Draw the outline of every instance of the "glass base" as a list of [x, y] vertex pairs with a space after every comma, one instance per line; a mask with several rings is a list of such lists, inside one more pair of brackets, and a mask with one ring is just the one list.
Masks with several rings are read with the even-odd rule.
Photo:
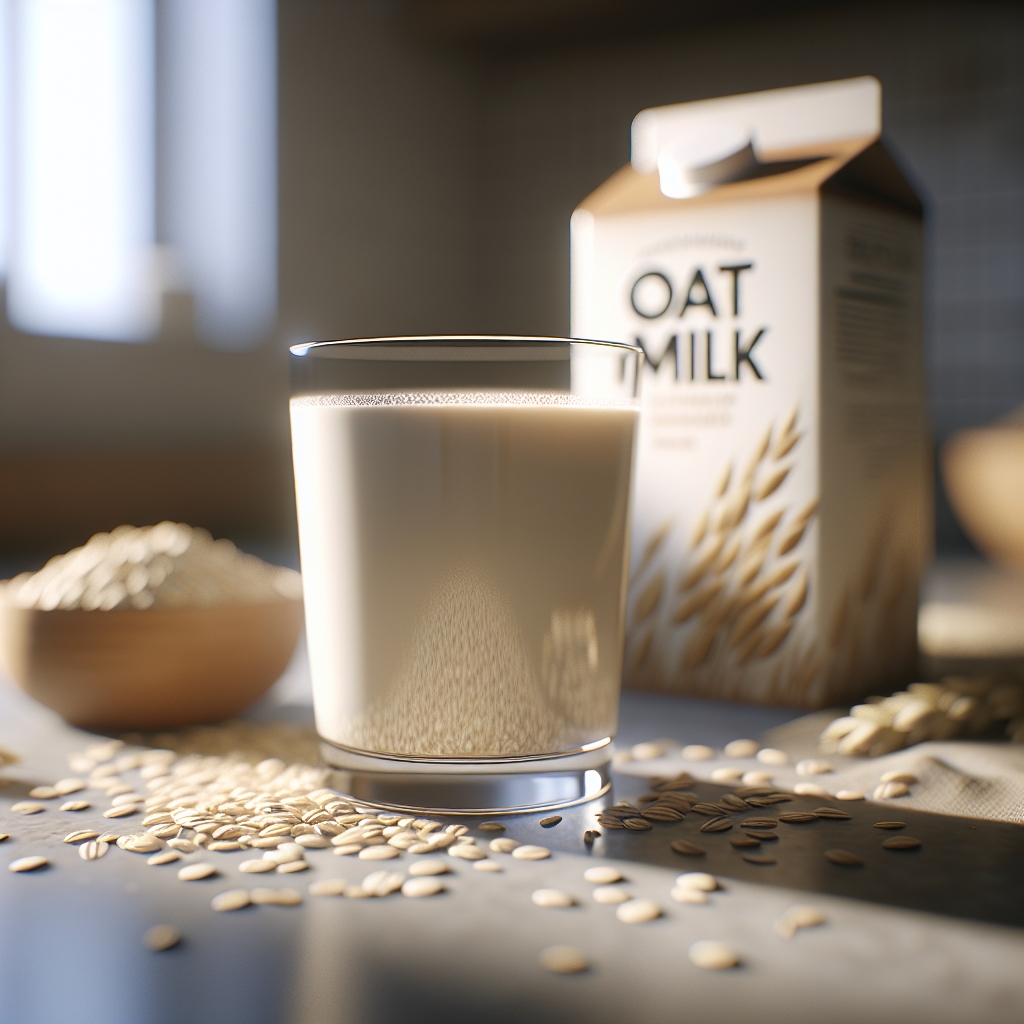
[[584, 750], [556, 756], [532, 758], [446, 759], [406, 758], [357, 751], [322, 740], [321, 749], [325, 762], [335, 770], [329, 785], [360, 802], [396, 810], [453, 815], [478, 815], [527, 813], [562, 808], [594, 799], [610, 790], [610, 739]]

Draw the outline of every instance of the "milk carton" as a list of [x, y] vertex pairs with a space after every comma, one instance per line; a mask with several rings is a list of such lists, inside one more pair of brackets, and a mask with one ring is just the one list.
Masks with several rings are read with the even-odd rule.
[[627, 608], [626, 686], [694, 695], [816, 708], [899, 685], [915, 667], [917, 583], [931, 548], [931, 483], [922, 362], [922, 223], [920, 203], [880, 143], [880, 85], [871, 77], [645, 110], [634, 120], [632, 161], [583, 202], [572, 217], [572, 335], [635, 343], [647, 354], [632, 525], [632, 566]]

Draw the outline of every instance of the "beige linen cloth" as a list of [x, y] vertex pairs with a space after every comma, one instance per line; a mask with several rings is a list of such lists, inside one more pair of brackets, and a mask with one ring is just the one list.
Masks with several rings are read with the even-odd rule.
[[[832, 795], [842, 790], [862, 791], [869, 801], [884, 772], [895, 771], [911, 773], [919, 780], [904, 797], [875, 801], [891, 808], [902, 806], [935, 813], [1024, 823], [1024, 745], [1000, 741], [945, 741], [927, 742], [877, 758], [860, 758], [818, 754], [818, 736], [838, 712], [816, 712], [767, 732], [762, 744], [786, 751], [791, 762], [786, 765], [764, 765], [753, 759], [728, 759], [718, 750], [714, 759], [701, 761], [682, 760], [678, 745], [659, 740], [668, 748], [664, 757], [648, 761], [634, 761], [617, 767], [620, 773], [638, 776], [672, 775], [684, 770], [707, 782], [716, 768], [731, 766], [770, 773], [774, 785], [790, 790], [798, 783], [815, 783]], [[833, 772], [809, 776], [797, 775], [795, 764], [806, 757], [824, 761], [833, 766]]]

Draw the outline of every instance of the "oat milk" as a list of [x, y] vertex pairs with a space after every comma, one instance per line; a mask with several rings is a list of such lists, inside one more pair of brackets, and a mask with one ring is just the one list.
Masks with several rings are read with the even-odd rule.
[[634, 500], [625, 679], [628, 686], [707, 696], [814, 707], [897, 686], [915, 669], [917, 581], [931, 548], [930, 467], [923, 384], [921, 324], [922, 232], [920, 203], [880, 143], [880, 86], [871, 77], [646, 110], [633, 121], [633, 160], [581, 204], [572, 219], [572, 334], [579, 337], [633, 342], [647, 354]]

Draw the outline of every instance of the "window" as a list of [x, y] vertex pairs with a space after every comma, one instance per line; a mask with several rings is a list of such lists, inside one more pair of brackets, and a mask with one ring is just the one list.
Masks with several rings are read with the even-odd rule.
[[5, 155], [0, 180], [8, 222], [0, 234], [6, 253], [8, 317], [24, 332], [117, 341], [146, 341], [160, 332], [162, 291], [184, 289], [193, 295], [197, 331], [212, 346], [238, 350], [261, 342], [276, 318], [276, 9], [271, 0], [0, 0], [0, 39], [5, 59], [0, 124]]

